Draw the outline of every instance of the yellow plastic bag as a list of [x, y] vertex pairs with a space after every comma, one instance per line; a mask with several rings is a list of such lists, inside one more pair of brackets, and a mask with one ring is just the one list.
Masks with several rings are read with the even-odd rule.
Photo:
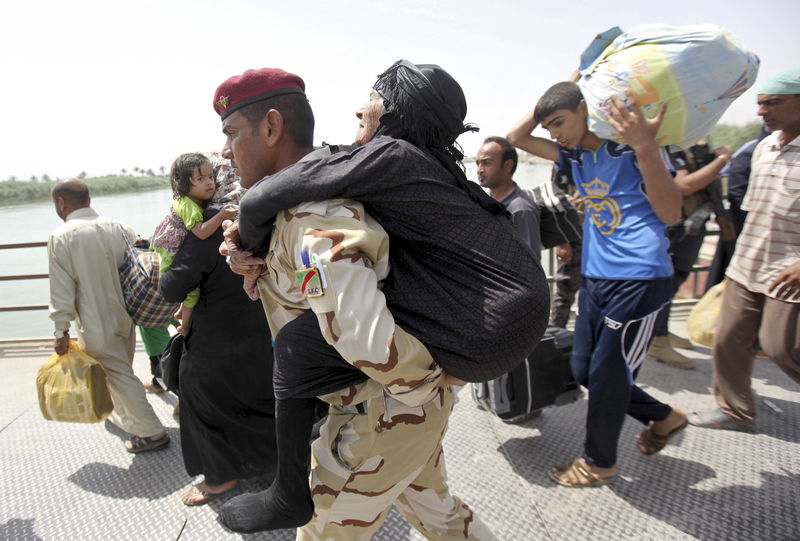
[[113, 411], [113, 404], [107, 387], [105, 370], [100, 363], [81, 350], [76, 342], [70, 341], [68, 352], [63, 355], [53, 354], [39, 369], [36, 380], [40, 408], [45, 419], [66, 422], [94, 423], [102, 421]]
[[687, 321], [687, 327], [689, 336], [692, 341], [705, 346], [711, 347], [713, 344], [714, 336], [722, 303], [726, 281], [724, 280], [708, 290], [697, 303], [692, 310]]

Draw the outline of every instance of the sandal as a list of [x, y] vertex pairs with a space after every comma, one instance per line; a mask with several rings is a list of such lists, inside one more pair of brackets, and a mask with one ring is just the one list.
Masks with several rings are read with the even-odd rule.
[[689, 421], [687, 416], [683, 422], [665, 435], [660, 435], [654, 432], [651, 427], [646, 428], [638, 435], [636, 442], [639, 450], [642, 454], [649, 455], [654, 454], [662, 450], [667, 444], [670, 438], [678, 432], [686, 427]]
[[747, 432], [755, 432], [756, 428], [755, 425], [747, 425], [739, 424], [730, 419], [726, 414], [719, 409], [694, 412], [689, 416], [689, 423], [695, 426], [707, 428], [742, 431]]
[[169, 443], [170, 439], [168, 434], [165, 432], [159, 437], [145, 437], [133, 436], [125, 444], [127, 451], [131, 453], [141, 453], [165, 447]]
[[[192, 486], [181, 494], [181, 499], [184, 505], [189, 506], [198, 506], [203, 505], [229, 491], [236, 487], [238, 483], [234, 482], [232, 486], [220, 492], [213, 492], [200, 488], [200, 483], [192, 485]], [[186, 499], [194, 497], [195, 499]], [[224, 486], [225, 484], [219, 486]]]
[[604, 477], [590, 471], [583, 463], [582, 459], [575, 459], [570, 464], [553, 466], [548, 473], [551, 479], [560, 485], [573, 488], [581, 488], [603, 486], [612, 483], [616, 477], [616, 474]]

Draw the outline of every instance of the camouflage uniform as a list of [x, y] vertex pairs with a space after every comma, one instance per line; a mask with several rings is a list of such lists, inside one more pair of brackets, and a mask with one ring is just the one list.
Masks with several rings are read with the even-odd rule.
[[495, 539], [488, 529], [447, 487], [441, 442], [454, 401], [452, 389], [439, 387], [442, 372], [422, 343], [395, 325], [379, 286], [388, 273], [389, 238], [381, 226], [365, 213], [360, 203], [342, 199], [302, 204], [277, 216], [259, 289], [273, 336], [287, 323], [309, 308], [316, 313], [324, 338], [345, 359], [370, 377], [363, 383], [320, 397], [331, 405], [329, 417], [312, 447], [311, 489], [316, 512], [310, 523], [298, 530], [298, 540], [346, 540], [369, 539], [379, 529], [393, 502], [408, 521], [429, 539]]

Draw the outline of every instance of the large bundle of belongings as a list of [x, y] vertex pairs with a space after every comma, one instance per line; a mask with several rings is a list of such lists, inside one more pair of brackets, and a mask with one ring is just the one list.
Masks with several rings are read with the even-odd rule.
[[625, 102], [625, 90], [631, 88], [646, 117], [652, 118], [657, 114], [662, 103], [667, 103], [667, 111], [657, 136], [660, 146], [675, 145], [684, 149], [708, 134], [731, 103], [754, 83], [759, 69], [759, 57], [744, 49], [730, 33], [712, 24], [674, 26], [659, 24], [644, 24], [632, 27], [624, 33], [616, 27], [598, 35], [581, 56], [579, 84], [589, 109], [588, 128], [599, 137], [619, 141], [619, 135], [606, 120], [610, 98], [616, 95]]

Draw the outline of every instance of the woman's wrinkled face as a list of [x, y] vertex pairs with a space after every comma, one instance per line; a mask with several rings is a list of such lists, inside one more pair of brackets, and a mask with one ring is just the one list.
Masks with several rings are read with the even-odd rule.
[[377, 91], [372, 90], [369, 96], [369, 100], [355, 113], [359, 121], [359, 126], [354, 143], [358, 146], [366, 144], [375, 134], [379, 125], [379, 120], [386, 113], [382, 97]]

